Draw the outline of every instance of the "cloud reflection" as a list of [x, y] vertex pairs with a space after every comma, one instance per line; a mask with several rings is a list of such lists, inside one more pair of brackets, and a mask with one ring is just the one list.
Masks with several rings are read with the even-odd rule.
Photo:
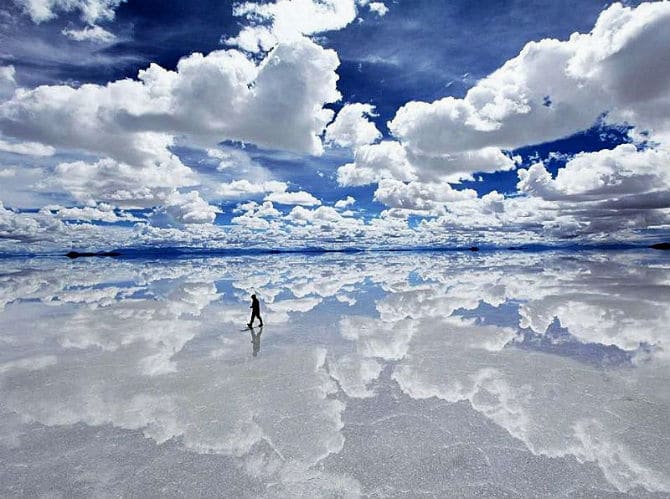
[[[556, 479], [588, 495], [587, 486], [640, 496], [643, 492], [670, 492], [670, 435], [666, 422], [670, 408], [668, 338], [670, 267], [654, 253], [483, 253], [478, 255], [420, 253], [63, 262], [58, 259], [6, 260], [0, 274], [0, 455], [42, 477], [50, 461], [20, 462], [10, 449], [24, 448], [39, 424], [44, 445], [55, 431], [79, 432], [80, 424], [108, 431], [138, 432], [156, 445], [175, 444], [174, 454], [225, 458], [264, 492], [252, 496], [398, 495], [402, 485], [374, 466], [366, 473], [360, 452], [376, 442], [403, 442], [407, 460], [402, 467], [422, 474], [423, 465], [445, 474], [444, 454], [458, 448], [472, 457], [466, 472], [449, 478], [453, 490], [471, 490], [476, 468], [485, 465], [492, 495], [541, 493], [521, 486], [517, 475], [500, 478], [511, 463], [534, 476], [524, 487]], [[259, 295], [267, 322], [260, 354], [243, 331], [249, 291]], [[438, 417], [442, 410], [461, 411], [465, 427], [477, 423], [465, 444], [452, 419]], [[622, 351], [634, 361], [625, 364], [584, 362], [600, 352]], [[409, 457], [427, 445], [441, 444], [419, 467]], [[589, 346], [578, 355], [548, 347], [562, 341]], [[419, 422], [423, 418], [444, 429], [430, 443]], [[500, 445], [518, 449], [519, 457], [494, 458]], [[440, 495], [440, 486], [426, 479], [425, 490]], [[386, 397], [392, 393], [392, 413], [383, 412]], [[552, 326], [561, 325], [563, 337], [552, 335]], [[528, 348], [529, 337], [547, 338]], [[568, 479], [580, 471], [579, 487]], [[361, 406], [373, 412], [356, 417]], [[13, 490], [0, 482], [0, 493]]]

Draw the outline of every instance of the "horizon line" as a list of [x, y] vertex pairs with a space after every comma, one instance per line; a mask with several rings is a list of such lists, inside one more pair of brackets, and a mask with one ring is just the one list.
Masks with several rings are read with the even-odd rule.
[[291, 248], [270, 248], [264, 247], [234, 248], [216, 248], [181, 246], [124, 247], [107, 250], [75, 249], [39, 252], [0, 252], [0, 258], [50, 258], [108, 257], [122, 259], [145, 258], [174, 258], [198, 256], [200, 257], [247, 256], [281, 254], [315, 254], [338, 253], [430, 252], [459, 252], [466, 251], [471, 253], [512, 251], [529, 252], [560, 251], [604, 251], [645, 249], [666, 250], [670, 249], [670, 242], [653, 243], [597, 243], [543, 244], [537, 243], [513, 245], [481, 245], [394, 247], [358, 247], [352, 246], [337, 248], [310, 246]]

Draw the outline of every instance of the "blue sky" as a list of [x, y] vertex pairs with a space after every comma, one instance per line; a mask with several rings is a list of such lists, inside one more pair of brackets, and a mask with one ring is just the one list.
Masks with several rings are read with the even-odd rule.
[[666, 239], [670, 231], [670, 43], [668, 2], [627, 3], [526, 1], [473, 2], [332, 0], [282, 0], [258, 3], [94, 0], [12, 0], [0, 10], [0, 251], [169, 245], [220, 247], [348, 246], [369, 247], [481, 244], [644, 242]]

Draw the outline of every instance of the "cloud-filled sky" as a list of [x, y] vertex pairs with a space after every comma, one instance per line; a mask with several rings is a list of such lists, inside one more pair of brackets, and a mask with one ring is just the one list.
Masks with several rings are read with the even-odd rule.
[[242, 3], [141, 0], [9, 0], [0, 7], [0, 252], [156, 246], [257, 247], [337, 246], [386, 247], [544, 243], [648, 242], [668, 239], [670, 227], [670, 1], [601, 4], [597, 1], [440, 2], [435, 0], [282, 0]]

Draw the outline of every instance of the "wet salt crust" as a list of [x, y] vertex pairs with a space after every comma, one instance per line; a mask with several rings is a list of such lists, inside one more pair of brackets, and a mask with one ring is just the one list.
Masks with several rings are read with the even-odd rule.
[[[478, 253], [375, 253], [152, 260], [5, 259], [0, 266], [0, 496], [79, 495], [282, 497], [426, 497], [507, 496], [670, 497], [670, 336], [670, 262], [651, 250], [611, 252]], [[249, 318], [249, 294], [259, 295], [265, 328], [240, 332]]]

